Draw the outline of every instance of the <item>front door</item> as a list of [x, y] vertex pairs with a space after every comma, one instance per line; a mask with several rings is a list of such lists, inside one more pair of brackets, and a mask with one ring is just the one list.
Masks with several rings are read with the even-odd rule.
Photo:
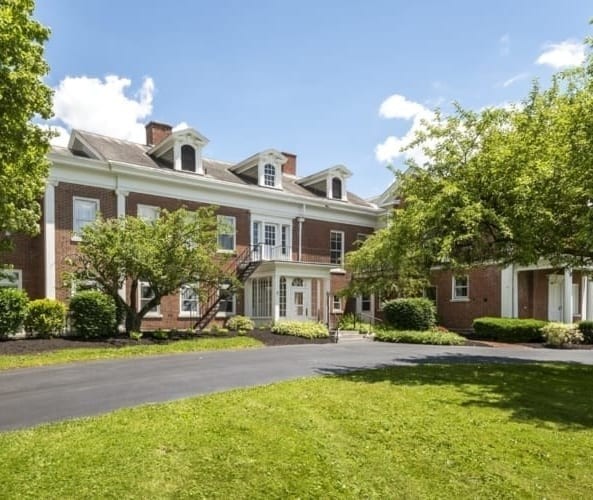
[[289, 293], [290, 300], [289, 315], [290, 319], [301, 321], [306, 320], [309, 314], [310, 305], [309, 280], [304, 280], [301, 278], [294, 278], [290, 280], [290, 295]]
[[548, 294], [548, 321], [563, 322], [563, 296], [564, 280], [562, 276], [554, 275], [549, 275]]

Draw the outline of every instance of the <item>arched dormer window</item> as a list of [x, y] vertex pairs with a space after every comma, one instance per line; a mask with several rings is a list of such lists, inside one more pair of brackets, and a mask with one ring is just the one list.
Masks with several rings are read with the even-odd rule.
[[267, 163], [269, 164], [265, 164], [264, 169], [264, 184], [265, 186], [274, 187], [276, 186], [276, 168], [274, 165]]
[[332, 198], [337, 199], [341, 199], [343, 198], [342, 187], [342, 181], [340, 178], [334, 177], [332, 179]]
[[196, 159], [195, 150], [192, 146], [188, 145], [183, 145], [181, 148], [181, 167], [183, 171], [187, 171], [196, 172]]

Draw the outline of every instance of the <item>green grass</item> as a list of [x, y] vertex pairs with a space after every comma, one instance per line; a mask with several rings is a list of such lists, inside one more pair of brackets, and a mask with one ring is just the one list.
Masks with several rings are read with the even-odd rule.
[[24, 367], [30, 367], [48, 365], [72, 362], [122, 358], [197, 351], [246, 348], [262, 346], [261, 341], [248, 337], [232, 337], [228, 338], [211, 338], [177, 341], [169, 343], [146, 345], [135, 345], [116, 348], [85, 348], [63, 349], [36, 354], [16, 355], [0, 355], [0, 370]]
[[593, 445], [593, 367], [574, 365], [455, 365], [398, 367], [323, 378], [314, 378], [224, 393], [172, 403], [123, 410], [104, 416], [44, 426], [29, 430], [0, 434], [0, 483], [5, 498], [323, 498], [332, 499], [353, 498], [591, 498], [593, 483], [591, 452]]
[[464, 345], [466, 341], [464, 337], [452, 332], [443, 332], [430, 330], [426, 331], [391, 330], [379, 330], [375, 332], [375, 339], [379, 341], [399, 343], [422, 344], [445, 345]]

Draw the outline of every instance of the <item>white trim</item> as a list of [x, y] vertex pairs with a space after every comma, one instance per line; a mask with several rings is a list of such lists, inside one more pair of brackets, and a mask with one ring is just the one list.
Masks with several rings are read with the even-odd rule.
[[[344, 266], [345, 246], [345, 231], [331, 229], [330, 231], [329, 250], [330, 264]], [[340, 262], [332, 262], [332, 233], [341, 234], [341, 251]]]
[[[197, 293], [196, 289], [198, 285], [194, 284], [186, 284], [188, 285], [183, 285], [180, 289], [178, 294], [179, 298], [179, 306], [178, 317], [187, 319], [188, 318], [193, 318], [198, 319], [200, 315], [200, 304], [199, 297]], [[183, 298], [182, 293], [184, 288], [188, 288], [193, 289], [196, 294], [195, 300], [196, 304], [196, 311], [186, 311], [182, 310]]]
[[[234, 253], [236, 250], [236, 216], [221, 214], [217, 214], [217, 253]], [[233, 240], [232, 242], [233, 244], [231, 249], [223, 248], [220, 247], [219, 236], [224, 235], [228, 236], [232, 234]], [[225, 224], [225, 222], [220, 223], [222, 218], [232, 220], [232, 232], [221, 233], [220, 228], [221, 224]]]
[[[142, 286], [150, 286], [148, 282], [140, 281], [138, 284], [137, 292], [138, 296], [137, 301], [138, 311], [142, 310]], [[144, 317], [150, 319], [159, 319], [163, 317], [160, 308], [160, 304], [156, 306], [156, 311], [148, 311]]]
[[514, 298], [513, 281], [514, 272], [512, 264], [501, 269], [501, 309], [500, 313], [501, 317], [513, 317], [513, 302]]

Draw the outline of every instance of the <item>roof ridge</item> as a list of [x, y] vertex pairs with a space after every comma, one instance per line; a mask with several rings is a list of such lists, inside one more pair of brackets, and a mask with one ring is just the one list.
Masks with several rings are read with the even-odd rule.
[[71, 132], [77, 132], [85, 134], [93, 135], [99, 137], [105, 138], [106, 139], [115, 140], [147, 148], [150, 147], [145, 144], [139, 142], [126, 139], [122, 139], [117, 137], [111, 136], [90, 131], [76, 128], [73, 128]]

